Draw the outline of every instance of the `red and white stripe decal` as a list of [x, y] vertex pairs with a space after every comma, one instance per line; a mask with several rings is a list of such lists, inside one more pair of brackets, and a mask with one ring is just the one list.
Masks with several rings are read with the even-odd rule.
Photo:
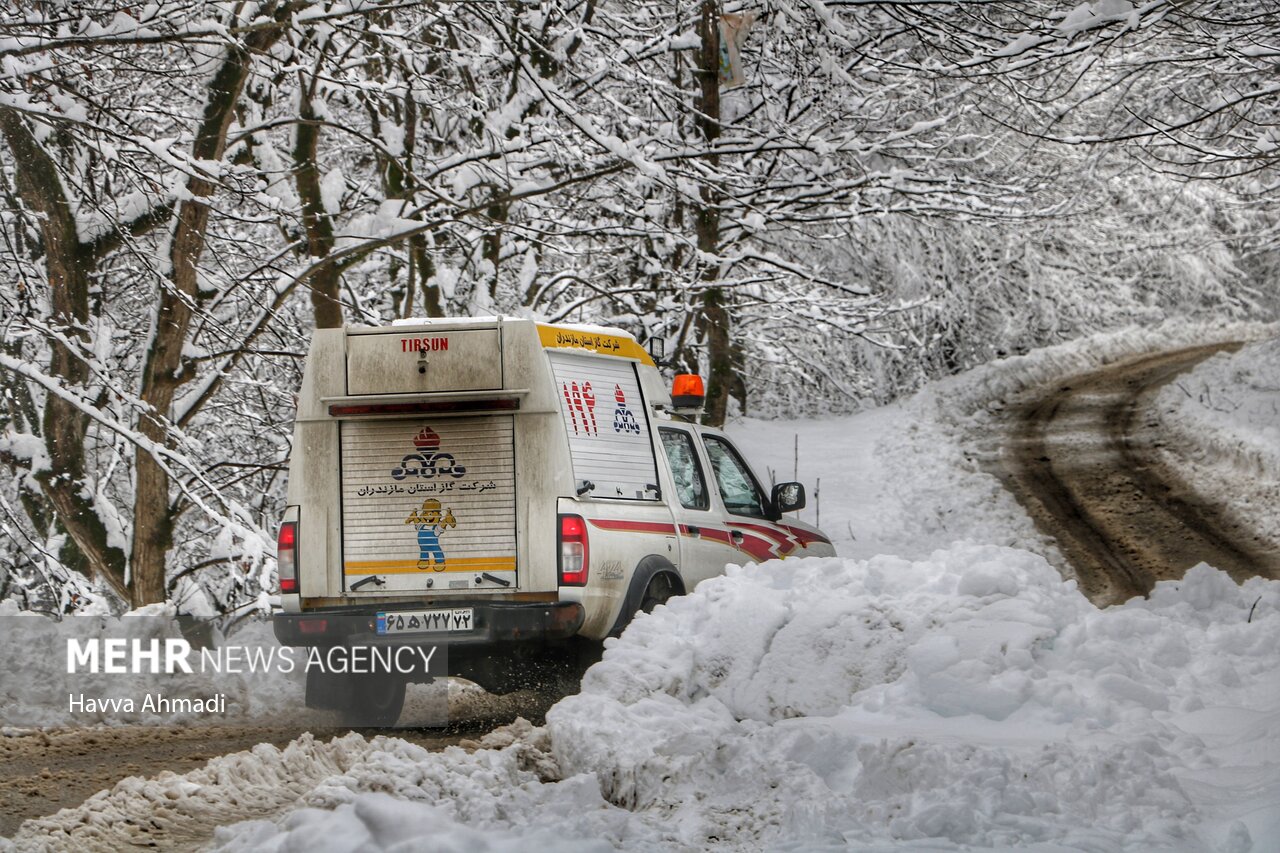
[[795, 550], [798, 542], [788, 534], [776, 528], [758, 524], [731, 522], [729, 526], [749, 530], [761, 534], [777, 543], [776, 552], [778, 556], [785, 556]]
[[735, 545], [738, 550], [748, 552], [756, 561], [763, 561], [775, 558], [779, 556], [774, 550], [774, 545], [768, 540], [744, 533], [741, 542]]
[[653, 533], [675, 536], [676, 532], [675, 525], [667, 523], [596, 519], [589, 519], [589, 523], [593, 526], [604, 530], [626, 532]]
[[807, 547], [810, 543], [819, 542], [827, 544], [831, 544], [830, 540], [821, 535], [810, 532], [801, 528], [792, 527], [787, 525], [779, 525], [795, 537], [801, 546]]
[[[742, 533], [742, 542], [734, 542], [730, 531], [723, 529], [714, 528], [703, 526], [698, 526], [700, 538], [719, 543], [748, 555], [756, 561], [763, 561], [777, 557], [770, 542], [762, 538]], [[689, 525], [680, 525], [681, 534], [687, 536], [695, 536], [689, 530]]]
[[[746, 523], [730, 523], [737, 531], [698, 525], [698, 535], [703, 539], [721, 544], [744, 553], [756, 561], [763, 561], [787, 555], [795, 550], [797, 541], [802, 545], [812, 541], [829, 541], [799, 529], [782, 526], [794, 539], [778, 529], [763, 525]], [[618, 520], [614, 519], [589, 519], [587, 523], [599, 529], [616, 532], [628, 532], [670, 535], [694, 536], [687, 524], [676, 525], [667, 523]], [[733, 538], [734, 531], [741, 535], [741, 542], [735, 542]]]

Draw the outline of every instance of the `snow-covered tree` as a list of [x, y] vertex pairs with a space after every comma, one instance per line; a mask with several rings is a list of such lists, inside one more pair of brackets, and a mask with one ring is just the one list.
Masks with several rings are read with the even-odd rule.
[[62, 610], [99, 595], [130, 606], [175, 597], [194, 610], [250, 605], [270, 586], [269, 530], [278, 509], [301, 353], [310, 328], [422, 315], [516, 314], [554, 321], [600, 321], [668, 340], [676, 366], [709, 374], [712, 422], [738, 409], [770, 413], [827, 410], [887, 399], [933, 376], [1094, 328], [1179, 312], [1267, 310], [1247, 277], [1275, 269], [1275, 158], [1275, 14], [1240, 3], [1012, 3], [586, 0], [496, 3], [278, 1], [150, 5], [53, 1], [12, 6], [0, 22], [1, 367], [0, 528], [7, 535], [0, 586], [40, 607]]

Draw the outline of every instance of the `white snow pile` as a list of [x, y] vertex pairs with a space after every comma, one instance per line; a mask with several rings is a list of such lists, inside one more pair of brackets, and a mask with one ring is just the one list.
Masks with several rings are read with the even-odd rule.
[[1280, 437], [1280, 337], [1245, 346], [1236, 353], [1219, 353], [1166, 385], [1154, 400], [1150, 410], [1170, 438], [1167, 445], [1171, 463], [1202, 493], [1223, 496], [1224, 502], [1245, 517], [1251, 526], [1276, 543], [1280, 540]]
[[894, 557], [790, 561], [734, 570], [634, 625], [587, 676], [582, 694], [560, 702], [547, 717], [562, 774], [594, 774], [607, 800], [661, 820], [667, 843], [697, 847], [808, 849], [929, 842], [929, 849], [1052, 845], [1087, 849], [1180, 850], [1247, 849], [1250, 838], [1273, 850], [1280, 833], [1280, 582], [1253, 580], [1239, 587], [1221, 572], [1198, 566], [1181, 583], [1160, 583], [1151, 597], [1099, 612], [1038, 555], [992, 546], [960, 545], [915, 563]]
[[[922, 559], [795, 559], [736, 569], [636, 621], [588, 674], [581, 693], [554, 706], [544, 729], [519, 729], [492, 736], [483, 750], [433, 753], [394, 739], [370, 741], [360, 755], [301, 795], [290, 814], [221, 828], [214, 841], [224, 850], [321, 851], [584, 849], [959, 849], [1262, 851], [1280, 845], [1280, 582], [1256, 579], [1240, 585], [1204, 565], [1142, 598], [1100, 612], [1036, 554], [989, 545], [960, 544]], [[215, 796], [198, 785], [183, 787], [174, 778], [120, 785], [101, 800], [144, 797], [152, 786], [170, 791], [166, 809], [183, 809], [183, 798]], [[96, 824], [91, 803], [55, 816], [63, 826]]]
[[[192, 841], [211, 834], [222, 823], [287, 808], [330, 778], [338, 777], [387, 746], [382, 738], [368, 740], [355, 733], [323, 744], [307, 734], [282, 748], [262, 743], [250, 750], [211, 759], [205, 766], [180, 775], [165, 771], [152, 780], [129, 776], [107, 791], [98, 792], [79, 806], [42, 818], [26, 821], [12, 839], [0, 839], [0, 850], [113, 851], [137, 847], [169, 847], [180, 841]], [[393, 750], [412, 745], [397, 740], [388, 746]]]
[[218, 830], [215, 839], [219, 851], [282, 853], [289, 851], [430, 851], [452, 852], [553, 850], [571, 853], [612, 850], [633, 841], [647, 847], [657, 836], [637, 817], [604, 801], [594, 778], [584, 775], [559, 783], [545, 729], [535, 729], [524, 720], [486, 736], [474, 753], [455, 746], [435, 754], [400, 740], [379, 738], [371, 743], [367, 755], [342, 775], [330, 778], [300, 800], [300, 808], [279, 821], [257, 820]]
[[[0, 658], [6, 662], [0, 685], [0, 726], [18, 727], [133, 723], [172, 724], [183, 720], [209, 722], [218, 716], [179, 710], [143, 711], [142, 700], [148, 694], [162, 695], [167, 699], [208, 699], [219, 693], [225, 695], [225, 722], [276, 718], [282, 706], [303, 708], [304, 674], [300, 665], [289, 674], [276, 667], [249, 673], [247, 663], [237, 663], [238, 672], [202, 671], [198, 664], [199, 650], [193, 650], [189, 659], [193, 671], [123, 673], [89, 672], [84, 664], [76, 664], [76, 672], [69, 672], [67, 639], [74, 639], [82, 647], [95, 640], [125, 640], [130, 653], [135, 639], [147, 650], [151, 641], [181, 638], [172, 606], [155, 604], [116, 616], [101, 614], [69, 614], [57, 621], [46, 615], [20, 610], [12, 600], [0, 602]], [[270, 625], [264, 622], [247, 623], [230, 641], [243, 649], [279, 650]], [[81, 696], [95, 700], [96, 710], [71, 709], [70, 697]], [[132, 700], [133, 711], [124, 710], [123, 700]], [[104, 668], [105, 658], [99, 658], [99, 670]]]
[[[165, 772], [153, 779], [130, 777], [77, 806], [43, 818], [26, 821], [12, 839], [0, 839], [0, 850], [113, 851], [132, 846], [204, 848], [212, 838], [221, 849], [243, 851], [431, 850], [438, 851], [611, 850], [627, 835], [609, 830], [641, 819], [603, 801], [594, 778], [585, 775], [560, 784], [543, 784], [557, 776], [545, 729], [534, 729], [524, 720], [486, 736], [473, 751], [454, 746], [437, 753], [401, 739], [352, 733], [323, 742], [308, 734], [282, 748], [263, 743], [248, 751], [213, 758], [203, 767], [181, 775]], [[288, 811], [278, 822], [261, 817]]]

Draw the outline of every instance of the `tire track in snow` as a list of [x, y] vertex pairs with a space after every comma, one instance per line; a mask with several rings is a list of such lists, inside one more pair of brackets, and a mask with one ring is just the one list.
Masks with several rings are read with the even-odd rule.
[[1013, 432], [1003, 459], [1002, 478], [1044, 532], [1053, 536], [1076, 571], [1083, 592], [1099, 606], [1148, 593], [1156, 581], [1180, 578], [1188, 568], [1202, 561], [1228, 572], [1237, 581], [1251, 576], [1280, 577], [1275, 554], [1256, 547], [1252, 536], [1221, 507], [1197, 497], [1173, 471], [1160, 464], [1155, 451], [1163, 443], [1153, 424], [1140, 417], [1146, 400], [1172, 379], [1218, 351], [1238, 349], [1239, 343], [1194, 347], [1137, 358], [1069, 379], [1012, 409]]

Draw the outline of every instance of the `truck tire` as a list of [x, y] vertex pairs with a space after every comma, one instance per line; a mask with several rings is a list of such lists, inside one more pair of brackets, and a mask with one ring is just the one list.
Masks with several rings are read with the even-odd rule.
[[672, 577], [669, 573], [662, 572], [654, 575], [646, 586], [639, 610], [646, 613], [651, 613], [658, 605], [666, 603], [675, 593]]
[[393, 675], [379, 674], [373, 675], [366, 674], [348, 676], [346, 680], [348, 689], [347, 700], [341, 710], [344, 725], [381, 728], [393, 726], [401, 715], [406, 691], [406, 680]]
[[650, 612], [657, 606], [674, 596], [686, 594], [683, 582], [675, 566], [662, 556], [650, 555], [642, 560], [635, 570], [621, 610], [613, 627], [608, 636], [619, 637], [638, 612]]
[[347, 676], [322, 670], [309, 668], [306, 673], [305, 703], [308, 708], [320, 710], [343, 711], [349, 703], [351, 695]]

